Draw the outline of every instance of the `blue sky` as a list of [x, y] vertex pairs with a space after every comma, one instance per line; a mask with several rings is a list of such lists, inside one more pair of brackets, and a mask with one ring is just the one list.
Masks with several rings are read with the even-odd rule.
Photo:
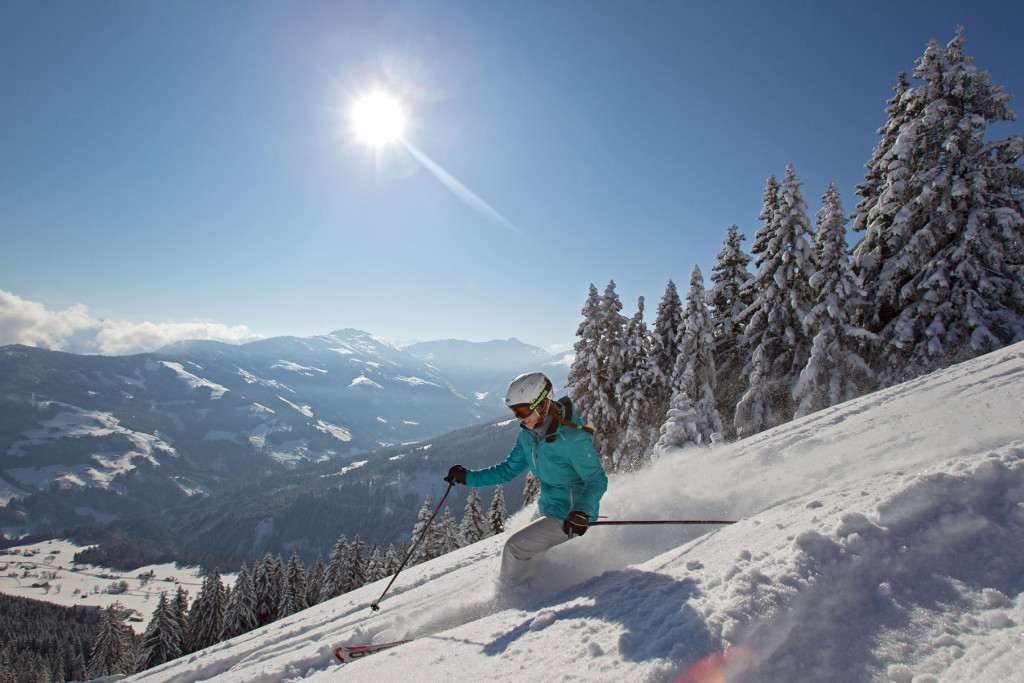
[[[221, 0], [217, 2], [13, 1], [0, 5], [0, 341], [73, 348], [84, 331], [103, 329], [107, 353], [138, 349], [178, 336], [248, 337], [317, 334], [354, 326], [393, 340], [517, 338], [539, 346], [571, 345], [589, 285], [616, 281], [628, 315], [643, 294], [650, 321], [670, 277], [684, 293], [694, 264], [708, 277], [729, 225], [736, 224], [752, 243], [766, 179], [793, 162], [813, 215], [829, 182], [836, 182], [849, 213], [899, 71], [910, 70], [930, 39], [948, 43], [960, 23], [966, 27], [967, 53], [1011, 94], [1024, 95], [1024, 8], [1012, 2], [619, 2], [550, 0], [546, 2], [274, 2]], [[406, 137], [420, 158], [397, 146], [375, 152], [353, 140], [347, 115], [355, 98], [379, 86], [401, 98], [411, 117]], [[432, 164], [469, 190], [478, 202], [467, 201], [427, 168]], [[1024, 132], [1016, 121], [991, 128], [991, 137]], [[481, 200], [505, 221], [479, 209]]]

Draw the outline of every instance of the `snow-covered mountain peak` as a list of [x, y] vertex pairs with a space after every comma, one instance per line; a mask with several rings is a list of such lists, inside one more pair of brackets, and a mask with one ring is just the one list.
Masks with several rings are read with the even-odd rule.
[[[16, 537], [40, 527], [73, 528], [85, 522], [79, 511], [97, 509], [90, 488], [119, 492], [109, 497], [105, 514], [115, 516], [133, 508], [135, 495], [152, 502], [154, 486], [168, 492], [155, 515], [188, 500], [188, 491], [222, 491], [244, 481], [335, 458], [349, 459], [394, 444], [420, 442], [505, 414], [501, 398], [510, 378], [537, 365], [530, 354], [494, 359], [482, 368], [438, 368], [380, 338], [360, 330], [346, 329], [315, 337], [277, 337], [236, 345], [213, 342], [180, 342], [156, 353], [131, 356], [82, 356], [26, 347], [0, 346], [0, 510], [13, 499], [46, 496], [55, 483], [62, 495], [1, 520], [0, 529]], [[123, 427], [124, 434], [87, 421], [90, 431], [54, 432], [44, 441], [38, 436], [60, 412], [108, 416]], [[140, 439], [166, 445], [151, 457], [135, 441]], [[568, 368], [550, 376], [561, 386]], [[180, 455], [169, 464], [163, 450]], [[135, 460], [148, 462], [146, 467], [134, 467]], [[467, 355], [477, 346], [466, 342]]]
[[366, 331], [353, 328], [345, 328], [331, 333], [327, 336], [338, 339], [365, 340], [371, 341], [375, 344], [398, 350], [398, 346], [383, 338]]

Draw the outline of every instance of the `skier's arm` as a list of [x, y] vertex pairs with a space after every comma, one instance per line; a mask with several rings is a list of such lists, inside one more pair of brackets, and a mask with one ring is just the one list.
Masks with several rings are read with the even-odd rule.
[[486, 469], [478, 470], [469, 470], [466, 474], [466, 485], [470, 487], [481, 487], [502, 484], [512, 480], [524, 471], [527, 466], [526, 455], [518, 440], [508, 456], [503, 462]]
[[597, 520], [600, 500], [607, 489], [608, 483], [607, 476], [593, 446], [593, 442], [589, 435], [585, 436], [581, 435], [578, 441], [577, 447], [570, 452], [570, 463], [585, 484], [582, 495], [574, 498], [572, 509], [584, 512], [592, 522]]

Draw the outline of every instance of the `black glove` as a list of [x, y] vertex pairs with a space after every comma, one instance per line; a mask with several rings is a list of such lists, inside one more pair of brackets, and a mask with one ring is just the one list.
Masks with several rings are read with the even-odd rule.
[[450, 484], [459, 484], [466, 485], [466, 479], [467, 469], [461, 465], [453, 465], [444, 480]]
[[571, 512], [563, 522], [562, 527], [563, 532], [570, 538], [576, 535], [580, 536], [584, 535], [589, 527], [589, 517], [582, 511], [577, 510]]

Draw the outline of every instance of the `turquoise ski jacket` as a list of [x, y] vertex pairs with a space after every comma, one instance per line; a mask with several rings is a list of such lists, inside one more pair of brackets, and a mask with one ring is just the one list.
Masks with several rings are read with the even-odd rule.
[[[530, 430], [521, 427], [516, 443], [503, 463], [481, 470], [469, 470], [466, 475], [466, 484], [470, 487], [482, 487], [506, 483], [519, 475], [528, 468], [541, 483], [538, 504], [540, 514], [563, 520], [573, 511], [583, 511], [592, 522], [597, 520], [600, 500], [607, 488], [608, 480], [594, 447], [591, 435], [583, 430], [565, 426], [554, 420], [545, 437], [540, 439]], [[582, 426], [584, 422], [574, 413], [569, 397], [559, 400], [563, 407], [563, 414], [568, 415], [573, 423]]]

